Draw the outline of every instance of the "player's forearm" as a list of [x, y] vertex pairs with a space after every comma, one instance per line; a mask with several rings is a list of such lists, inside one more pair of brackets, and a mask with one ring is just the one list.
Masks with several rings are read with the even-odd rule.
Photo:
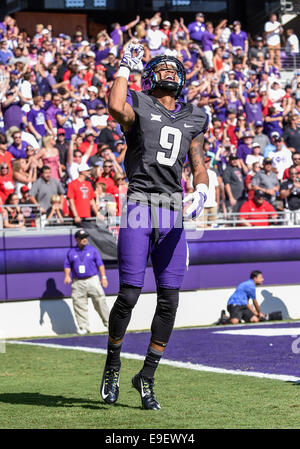
[[111, 115], [118, 121], [118, 116], [124, 112], [127, 94], [128, 81], [124, 76], [120, 76], [115, 79], [112, 87], [109, 98], [108, 103], [108, 109]]

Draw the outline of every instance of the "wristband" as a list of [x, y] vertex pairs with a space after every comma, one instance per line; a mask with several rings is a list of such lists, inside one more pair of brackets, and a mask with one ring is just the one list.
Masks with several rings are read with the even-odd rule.
[[104, 275], [105, 276], [101, 276], [102, 279], [106, 279], [108, 278]]
[[123, 77], [128, 80], [130, 75], [130, 71], [129, 67], [121, 65], [116, 75], [116, 77]]
[[202, 183], [201, 184], [197, 184], [195, 190], [200, 193], [203, 193], [207, 198], [208, 192], [208, 186], [206, 184]]

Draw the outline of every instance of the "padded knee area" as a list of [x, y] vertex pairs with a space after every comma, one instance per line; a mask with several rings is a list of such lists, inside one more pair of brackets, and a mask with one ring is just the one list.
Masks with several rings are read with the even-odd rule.
[[136, 304], [141, 292], [141, 288], [128, 285], [121, 285], [118, 296], [112, 308], [109, 319], [109, 335], [115, 340], [119, 340], [124, 336], [131, 317], [132, 310]]
[[174, 289], [158, 288], [158, 297], [156, 310], [151, 329], [152, 333], [152, 341], [155, 340], [167, 344], [169, 340], [174, 325], [176, 314], [177, 309], [179, 301], [179, 289]]

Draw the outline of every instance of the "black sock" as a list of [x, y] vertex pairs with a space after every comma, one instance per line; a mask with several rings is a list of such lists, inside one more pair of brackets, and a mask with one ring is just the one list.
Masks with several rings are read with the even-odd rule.
[[153, 378], [154, 376], [155, 371], [164, 352], [156, 350], [150, 346], [149, 346], [142, 370], [140, 372], [141, 375], [148, 378]]
[[107, 352], [106, 367], [111, 368], [113, 368], [119, 370], [121, 365], [120, 356], [122, 346], [122, 342], [118, 344], [114, 344], [108, 341], [107, 350]]

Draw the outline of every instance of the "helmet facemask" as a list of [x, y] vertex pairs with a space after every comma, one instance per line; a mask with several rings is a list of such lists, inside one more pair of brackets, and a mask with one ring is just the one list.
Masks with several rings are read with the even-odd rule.
[[[150, 93], [156, 88], [160, 88], [165, 90], [169, 92], [175, 92], [175, 98], [178, 98], [181, 92], [183, 86], [185, 82], [185, 70], [181, 62], [172, 56], [166, 56], [164, 55], [153, 58], [146, 66], [144, 72], [142, 76], [142, 90]], [[163, 70], [169, 70], [168, 69], [176, 71], [176, 75], [169, 75], [171, 79], [165, 79], [169, 77], [168, 76], [163, 79], [161, 79], [160, 71]]]

